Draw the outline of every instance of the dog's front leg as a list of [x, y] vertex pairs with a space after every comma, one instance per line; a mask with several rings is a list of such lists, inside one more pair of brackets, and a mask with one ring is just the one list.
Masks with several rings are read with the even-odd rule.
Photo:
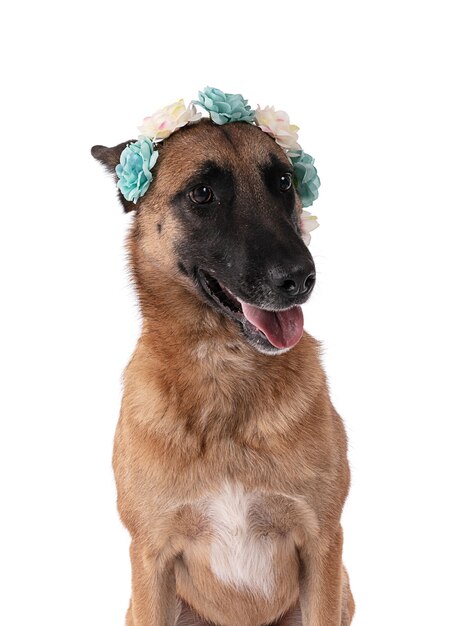
[[176, 618], [176, 591], [174, 567], [174, 555], [163, 553], [158, 554], [148, 546], [144, 546], [140, 542], [133, 540], [130, 551], [132, 571], [132, 596], [127, 621], [127, 626], [174, 626]]
[[343, 541], [341, 528], [335, 535], [324, 547], [320, 544], [310, 549], [304, 548], [300, 551], [302, 570], [300, 582], [300, 604], [303, 622], [303, 626], [342, 626], [342, 578], [343, 574], [342, 555], [342, 547]]

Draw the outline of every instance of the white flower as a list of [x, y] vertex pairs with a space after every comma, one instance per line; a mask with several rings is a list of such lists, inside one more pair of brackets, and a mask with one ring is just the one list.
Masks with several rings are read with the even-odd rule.
[[276, 141], [285, 151], [290, 157], [300, 153], [301, 148], [298, 142], [298, 133], [299, 127], [291, 124], [287, 113], [283, 111], [276, 111], [273, 106], [268, 106], [262, 110], [258, 105], [255, 116], [255, 123], [265, 132], [271, 135]]
[[142, 125], [138, 127], [140, 131], [140, 138], [145, 137], [150, 138], [155, 144], [165, 139], [178, 129], [186, 125], [191, 122], [195, 122], [201, 118], [201, 114], [197, 112], [193, 103], [186, 107], [182, 98], [181, 100], [169, 105], [158, 111], [151, 116], [144, 119]]
[[303, 240], [307, 247], [309, 246], [311, 239], [310, 233], [318, 227], [317, 217], [313, 215], [309, 212], [303, 209], [300, 220], [300, 228], [302, 235]]

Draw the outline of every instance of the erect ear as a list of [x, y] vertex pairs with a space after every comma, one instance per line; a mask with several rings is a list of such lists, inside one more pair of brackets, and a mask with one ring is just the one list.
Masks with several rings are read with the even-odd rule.
[[[101, 145], [96, 145], [91, 148], [91, 153], [93, 157], [101, 162], [108, 172], [112, 174], [117, 182], [117, 176], [115, 172], [115, 168], [119, 164], [121, 153], [127, 145], [134, 142], [136, 140], [128, 140], [130, 141], [123, 142], [113, 147], [108, 147]], [[118, 189], [118, 196], [120, 201], [123, 206], [125, 213], [136, 209], [137, 205], [130, 201], [127, 201]]]

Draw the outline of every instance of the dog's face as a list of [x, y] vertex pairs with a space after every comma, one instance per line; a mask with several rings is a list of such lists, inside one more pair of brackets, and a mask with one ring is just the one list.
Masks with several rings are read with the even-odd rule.
[[[273, 354], [292, 348], [303, 334], [303, 318], [300, 306], [308, 299], [315, 282], [315, 269], [313, 260], [301, 237], [299, 226], [301, 205], [293, 184], [293, 169], [286, 155], [273, 139], [255, 126], [241, 122], [218, 126], [206, 119], [178, 130], [159, 147], [159, 158], [153, 170], [154, 181], [146, 194], [136, 205], [123, 201], [126, 210], [137, 209], [135, 233], [146, 261], [165, 271], [171, 280], [178, 280], [216, 311], [232, 320], [247, 341], [260, 351]], [[113, 149], [95, 147], [92, 154], [113, 168], [118, 161], [124, 144]]]

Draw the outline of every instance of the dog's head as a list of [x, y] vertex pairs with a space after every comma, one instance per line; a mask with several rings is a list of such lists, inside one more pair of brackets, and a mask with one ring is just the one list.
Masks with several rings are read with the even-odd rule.
[[[151, 188], [135, 205], [120, 196], [126, 211], [136, 210], [134, 233], [145, 261], [166, 273], [170, 281], [180, 281], [198, 298], [235, 324], [246, 341], [262, 352], [273, 354], [290, 349], [298, 342], [303, 332], [303, 318], [300, 306], [309, 298], [315, 283], [315, 267], [312, 257], [301, 236], [300, 225], [301, 204], [293, 183], [293, 168], [285, 153], [272, 138], [257, 127], [243, 122], [236, 122], [219, 126], [206, 119], [180, 129], [159, 146], [159, 155]], [[113, 148], [94, 146], [92, 154], [114, 171], [125, 143]]]

